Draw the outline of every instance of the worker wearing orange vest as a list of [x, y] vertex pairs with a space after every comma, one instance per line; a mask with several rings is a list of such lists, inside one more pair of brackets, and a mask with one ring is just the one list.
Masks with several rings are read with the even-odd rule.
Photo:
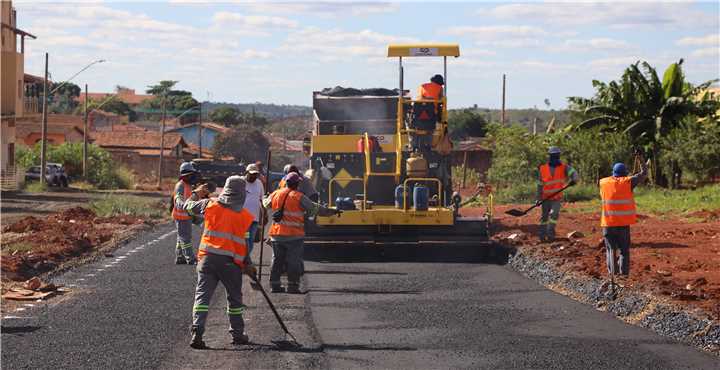
[[286, 187], [277, 190], [264, 200], [266, 208], [271, 205], [273, 222], [269, 232], [273, 253], [270, 281], [272, 292], [277, 293], [285, 292], [280, 280], [283, 267], [287, 265], [288, 282], [287, 293], [296, 294], [301, 293], [299, 288], [302, 265], [303, 242], [305, 234], [304, 229], [304, 215], [312, 216], [316, 215], [327, 216], [341, 213], [342, 211], [328, 208], [313, 202], [297, 189], [302, 179], [298, 173], [292, 171], [285, 177]]
[[[300, 176], [301, 180], [298, 190], [309, 198], [314, 202], [317, 202], [319, 198], [319, 194], [313, 185], [311, 181], [303, 175], [295, 165], [288, 164], [284, 167], [283, 171], [286, 177], [290, 173], [296, 173]], [[286, 188], [286, 178], [284, 177], [278, 182], [278, 189]]]
[[[633, 189], [645, 180], [647, 171], [647, 164], [642, 164], [640, 172], [632, 176], [628, 176], [626, 166], [622, 163], [615, 163], [612, 176], [601, 179], [599, 183], [602, 205], [601, 224], [604, 242], [606, 246], [607, 267], [610, 274], [615, 275], [618, 265], [620, 274], [628, 277], [630, 268], [630, 225], [636, 223], [636, 207], [633, 195]], [[615, 260], [615, 250], [620, 250], [619, 261]]]
[[177, 231], [176, 254], [175, 264], [189, 264], [194, 265], [196, 262], [192, 246], [192, 224], [191, 217], [184, 209], [184, 204], [189, 198], [192, 192], [192, 187], [196, 182], [198, 172], [195, 168], [192, 162], [183, 162], [180, 167], [180, 177], [175, 186], [172, 197], [173, 208], [172, 209], [172, 216], [175, 222]]
[[443, 95], [443, 91], [444, 79], [442, 75], [436, 74], [431, 78], [429, 83], [425, 83], [420, 86], [418, 93], [418, 99], [429, 99], [439, 101]]
[[198, 252], [199, 263], [197, 267], [198, 278], [193, 309], [193, 321], [191, 329], [191, 347], [198, 349], [206, 348], [202, 338], [212, 296], [219, 281], [226, 288], [228, 302], [227, 311], [230, 324], [230, 333], [233, 339], [232, 344], [237, 345], [247, 344], [250, 340], [244, 331], [243, 312], [245, 308], [242, 299], [242, 274], [247, 274], [256, 280], [256, 271], [250, 259], [246, 242], [248, 231], [255, 217], [244, 208], [246, 196], [246, 182], [241, 176], [229, 176], [218, 199], [208, 199], [208, 189], [203, 185], [196, 189], [185, 205], [185, 211], [197, 217], [204, 217], [204, 230]]
[[555, 228], [558, 221], [563, 194], [558, 191], [568, 184], [573, 185], [578, 182], [579, 176], [576, 170], [570, 166], [565, 164], [560, 161], [561, 150], [557, 147], [553, 146], [548, 149], [549, 158], [548, 162], [539, 166], [538, 171], [538, 183], [537, 187], [536, 204], [542, 202], [541, 209], [541, 215], [539, 231], [539, 237], [542, 242], [549, 241], [553, 241], [555, 237]]

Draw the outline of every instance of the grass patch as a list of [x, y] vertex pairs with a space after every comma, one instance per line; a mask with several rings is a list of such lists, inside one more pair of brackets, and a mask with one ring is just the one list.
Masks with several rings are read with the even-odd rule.
[[35, 193], [44, 192], [48, 190], [48, 186], [45, 184], [40, 183], [39, 181], [34, 181], [32, 182], [27, 182], [23, 190], [30, 193]]
[[3, 251], [6, 251], [8, 254], [21, 253], [32, 251], [37, 245], [25, 242], [13, 242], [15, 243], [10, 243], [2, 247]]
[[[691, 213], [701, 211], [712, 211], [720, 209], [720, 185], [711, 185], [692, 190], [674, 190], [641, 186], [636, 188], [634, 192], [637, 208], [640, 213], [647, 214], [675, 216], [682, 216]], [[573, 213], [580, 213], [599, 212], [600, 208], [600, 202], [598, 198], [591, 201], [577, 203], [574, 207], [565, 209]], [[689, 222], [696, 222], [703, 221], [703, 218], [691, 217], [686, 219]]]
[[156, 199], [147, 199], [135, 196], [121, 195], [115, 195], [109, 194], [100, 199], [90, 202], [90, 208], [98, 215], [102, 217], [109, 217], [127, 215], [140, 217], [158, 220], [167, 218], [169, 214], [162, 202]]
[[660, 214], [669, 213], [677, 215], [685, 214], [700, 211], [711, 211], [720, 209], [720, 185], [711, 185], [692, 190], [672, 190], [657, 188], [640, 187], [635, 189], [635, 198], [640, 212], [646, 212]]

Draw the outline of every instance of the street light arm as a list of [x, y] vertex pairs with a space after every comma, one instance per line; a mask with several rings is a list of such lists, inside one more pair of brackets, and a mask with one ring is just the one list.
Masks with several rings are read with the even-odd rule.
[[89, 64], [73, 75], [70, 78], [63, 82], [52, 90], [50, 91], [48, 95], [52, 95], [55, 92], [60, 88], [65, 85], [81, 73], [91, 67], [92, 65], [105, 62], [107, 60], [101, 59], [94, 61]]

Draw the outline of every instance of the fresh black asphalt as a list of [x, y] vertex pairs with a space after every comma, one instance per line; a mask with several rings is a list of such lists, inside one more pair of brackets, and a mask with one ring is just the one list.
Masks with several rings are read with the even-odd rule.
[[[2, 322], [2, 369], [82, 369], [211, 368], [334, 368], [432, 369], [449, 368], [602, 369], [720, 369], [718, 358], [647, 331], [624, 323], [607, 314], [545, 289], [502, 265], [461, 254], [448, 259], [445, 251], [397, 250], [381, 254], [374, 251], [308, 250], [305, 279], [308, 295], [273, 295], [273, 299], [304, 347], [291, 352], [275, 348], [269, 341], [281, 333], [258, 293], [244, 290], [248, 307], [248, 331], [254, 344], [237, 350], [228, 344], [222, 290], [215, 294], [206, 340], [216, 351], [198, 351], [187, 348], [195, 275], [193, 267], [172, 265], [174, 238], [171, 227], [165, 226], [144, 235], [116, 251], [113, 256], [58, 276], [57, 282], [75, 285], [70, 293], [46, 303], [37, 303], [23, 311], [5, 313]], [[265, 263], [269, 260], [266, 248]]]

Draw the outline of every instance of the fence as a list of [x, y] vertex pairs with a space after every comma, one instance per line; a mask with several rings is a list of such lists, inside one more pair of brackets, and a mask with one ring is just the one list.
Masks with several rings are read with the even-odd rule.
[[20, 189], [24, 181], [25, 171], [20, 168], [16, 167], [9, 167], [9, 168], [0, 172], [0, 190], [5, 191], [16, 191]]

